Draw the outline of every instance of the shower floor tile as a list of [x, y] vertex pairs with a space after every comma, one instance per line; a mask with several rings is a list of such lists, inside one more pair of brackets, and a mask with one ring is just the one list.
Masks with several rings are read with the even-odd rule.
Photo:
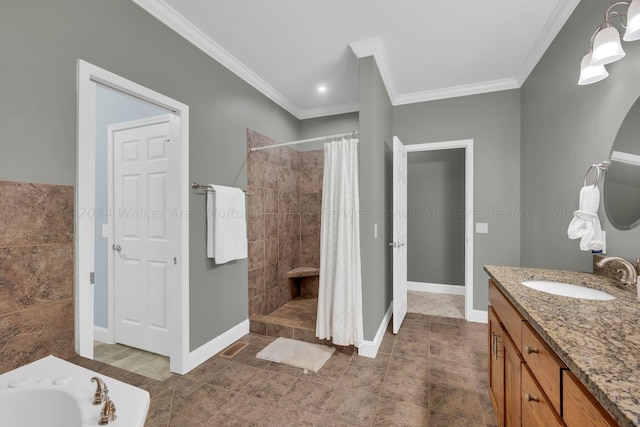
[[299, 328], [300, 329], [315, 330], [317, 315], [317, 298], [300, 298], [291, 301], [269, 314], [263, 317], [262, 322]]

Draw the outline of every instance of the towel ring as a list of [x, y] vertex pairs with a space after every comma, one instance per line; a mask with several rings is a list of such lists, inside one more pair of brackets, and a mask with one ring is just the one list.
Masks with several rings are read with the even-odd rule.
[[593, 186], [598, 186], [601, 175], [601, 171], [606, 171], [609, 165], [609, 161], [604, 161], [604, 162], [596, 164], [592, 164], [588, 169], [584, 177], [583, 184], [584, 187], [588, 186], [587, 185], [587, 180], [591, 171], [591, 170], [595, 169], [597, 173], [596, 180]]
[[597, 186], [598, 186], [600, 178], [600, 171], [599, 167], [595, 164], [592, 164], [588, 169], [584, 177], [583, 183], [583, 187], [587, 187], [587, 180], [592, 170], [595, 169], [597, 172], [596, 180], [594, 184], [592, 185]]

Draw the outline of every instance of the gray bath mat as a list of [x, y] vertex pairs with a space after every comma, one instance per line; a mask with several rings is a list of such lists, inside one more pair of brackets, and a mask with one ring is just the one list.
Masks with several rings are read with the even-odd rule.
[[316, 372], [321, 368], [334, 352], [335, 348], [322, 345], [309, 343], [280, 337], [259, 352], [256, 357], [261, 359], [296, 367]]

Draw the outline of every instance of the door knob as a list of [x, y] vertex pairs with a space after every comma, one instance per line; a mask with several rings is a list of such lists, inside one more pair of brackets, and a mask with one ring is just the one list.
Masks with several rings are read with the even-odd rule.
[[121, 252], [121, 246], [118, 244], [113, 244], [112, 247], [113, 250], [119, 252]]

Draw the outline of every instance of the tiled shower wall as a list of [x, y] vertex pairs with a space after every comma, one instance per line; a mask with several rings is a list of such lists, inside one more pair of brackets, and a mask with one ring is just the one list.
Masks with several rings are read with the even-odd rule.
[[73, 242], [74, 224], [74, 187], [0, 181], [0, 374], [51, 354], [64, 358], [74, 354]]
[[249, 148], [271, 145], [280, 143], [249, 129], [247, 133], [248, 159], [248, 190], [251, 195], [248, 199], [249, 279], [249, 316], [268, 314], [291, 300], [291, 293], [287, 272], [300, 266], [319, 267], [320, 218], [322, 181], [322, 151], [299, 152], [289, 147], [280, 147], [250, 153]]

